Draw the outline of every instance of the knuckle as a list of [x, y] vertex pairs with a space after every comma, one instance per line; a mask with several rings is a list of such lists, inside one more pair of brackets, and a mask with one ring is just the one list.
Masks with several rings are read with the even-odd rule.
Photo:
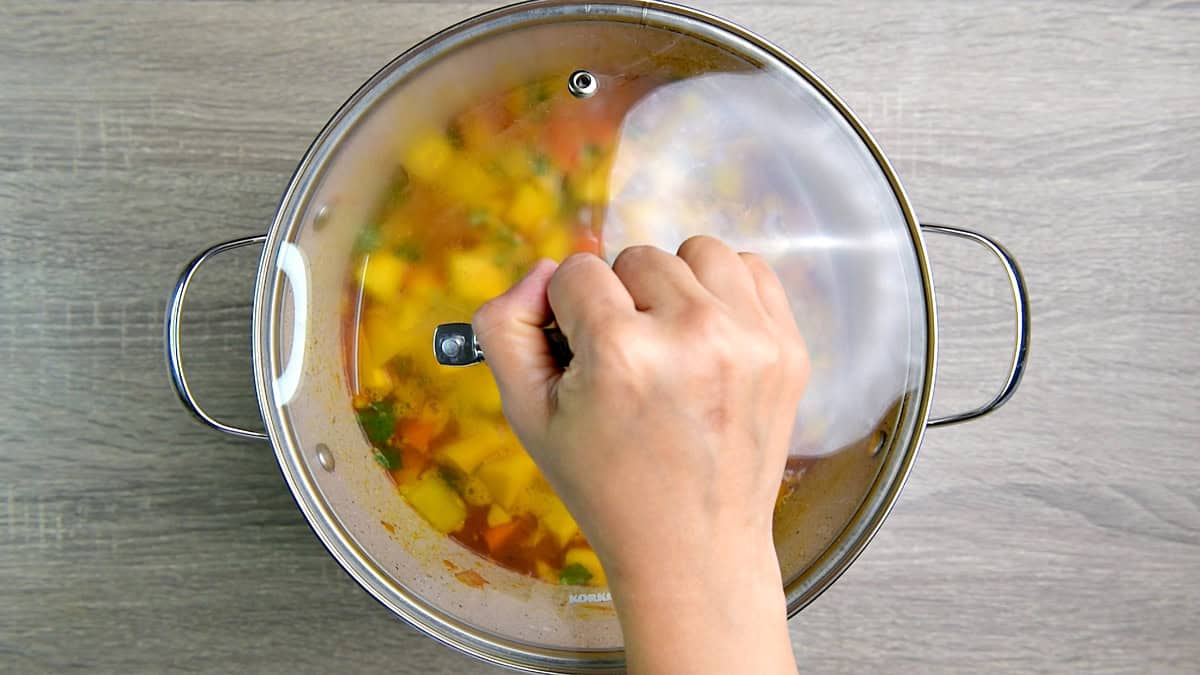
[[485, 348], [496, 340], [498, 336], [504, 335], [507, 331], [509, 313], [507, 309], [503, 298], [498, 298], [486, 303], [476, 310], [471, 319], [471, 325], [477, 339]]
[[718, 341], [724, 339], [730, 328], [730, 320], [722, 310], [711, 303], [705, 302], [694, 305], [688, 309], [683, 317], [683, 321], [687, 330], [700, 340]]
[[561, 290], [572, 287], [577, 281], [578, 276], [582, 269], [591, 264], [591, 259], [596, 257], [589, 253], [576, 253], [569, 256], [561, 262], [549, 282], [548, 287], [551, 291]]
[[490, 332], [491, 329], [502, 323], [505, 313], [504, 303], [502, 298], [495, 298], [481, 305], [473, 314], [471, 323], [476, 332]]
[[654, 247], [649, 245], [635, 245], [622, 250], [613, 263], [613, 267], [614, 271], [620, 274], [624, 271], [628, 271], [632, 268], [638, 268], [648, 263], [655, 253]]
[[701, 255], [705, 253], [715, 251], [726, 246], [717, 239], [708, 235], [693, 235], [683, 242], [678, 249], [678, 255], [681, 257], [687, 257], [691, 255]]
[[558, 268], [559, 273], [569, 272], [576, 269], [582, 265], [590, 264], [592, 260], [597, 257], [593, 254], [584, 252], [578, 252], [570, 255], [561, 262]]

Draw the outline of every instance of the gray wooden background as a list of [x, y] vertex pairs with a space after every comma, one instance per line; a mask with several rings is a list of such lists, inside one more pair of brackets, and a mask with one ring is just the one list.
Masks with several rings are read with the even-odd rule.
[[[1193, 2], [725, 1], [700, 3], [779, 42], [816, 70], [860, 113], [892, 157], [923, 218], [981, 229], [1005, 241], [1023, 264], [1033, 293], [1034, 347], [1026, 384], [1009, 406], [986, 420], [929, 434], [913, 477], [883, 532], [841, 581], [790, 624], [802, 669], [813, 672], [1050, 671], [1195, 672], [1200, 666], [1200, 345], [1200, 152], [1200, 6]], [[165, 297], [182, 263], [211, 242], [263, 231], [295, 163], [329, 115], [368, 75], [415, 40], [488, 6], [484, 3], [203, 2], [0, 2], [0, 672], [484, 672], [490, 669], [442, 648], [395, 620], [342, 573], [301, 520], [267, 446], [224, 438], [194, 423], [173, 399], [163, 366], [161, 324]], [[1000, 269], [968, 242], [930, 241], [944, 329], [938, 409], [962, 408], [985, 398], [1001, 376], [1012, 325]], [[255, 253], [246, 251], [202, 274], [187, 324], [187, 352], [203, 398], [221, 415], [248, 423], [255, 419], [248, 351], [248, 303]]]

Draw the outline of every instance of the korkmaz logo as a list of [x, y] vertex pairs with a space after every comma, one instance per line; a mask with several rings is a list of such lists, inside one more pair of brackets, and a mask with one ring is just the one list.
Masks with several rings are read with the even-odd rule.
[[569, 604], [596, 603], [607, 602], [611, 602], [612, 597], [610, 592], [607, 591], [599, 593], [575, 593], [569, 594], [568, 598]]

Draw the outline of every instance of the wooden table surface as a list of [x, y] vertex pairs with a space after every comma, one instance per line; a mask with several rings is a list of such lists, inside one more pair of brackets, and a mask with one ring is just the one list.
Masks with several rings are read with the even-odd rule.
[[[802, 669], [815, 672], [1046, 671], [1196, 672], [1200, 665], [1200, 308], [1200, 151], [1200, 6], [1191, 2], [728, 1], [699, 3], [776, 41], [807, 63], [858, 111], [892, 158], [922, 218], [980, 229], [1005, 241], [1025, 268], [1033, 298], [1034, 345], [1025, 384], [1009, 405], [985, 420], [929, 433], [913, 477], [884, 530], [842, 580], [790, 624]], [[297, 511], [267, 445], [228, 439], [197, 424], [176, 404], [163, 365], [161, 326], [165, 298], [182, 264], [207, 244], [265, 230], [292, 170], [317, 130], [351, 92], [383, 63], [427, 34], [488, 6], [463, 2], [40, 2], [0, 3], [0, 672], [491, 672], [397, 622], [339, 570]], [[945, 412], [981, 401], [997, 386], [1008, 354], [1012, 317], [999, 267], [968, 242], [930, 240], [944, 338], [936, 408]], [[219, 415], [250, 424], [257, 418], [249, 371], [248, 312], [255, 253], [245, 251], [202, 275], [189, 307], [186, 352], [201, 396]]]

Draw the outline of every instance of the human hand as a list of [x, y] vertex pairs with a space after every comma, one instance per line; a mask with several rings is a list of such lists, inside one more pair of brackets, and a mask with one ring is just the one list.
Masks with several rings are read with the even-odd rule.
[[[631, 663], [655, 670], [657, 664], [681, 671], [681, 654], [667, 659], [637, 639], [646, 622], [670, 608], [672, 613], [716, 610], [716, 621], [724, 620], [723, 639], [732, 644], [730, 665], [746, 670], [745, 641], [770, 643], [764, 653], [791, 663], [785, 629], [763, 627], [764, 617], [783, 620], [782, 592], [771, 536], [771, 516], [786, 458], [794, 417], [808, 374], [807, 353], [779, 280], [759, 256], [737, 253], [714, 238], [694, 237], [681, 246], [677, 255], [642, 245], [621, 252], [612, 268], [590, 253], [570, 257], [558, 266], [545, 260], [512, 289], [481, 308], [472, 323], [499, 386], [506, 416], [519, 438], [567, 506], [604, 564], [625, 633]], [[574, 354], [570, 366], [561, 370], [551, 353], [541, 328], [553, 319], [566, 337]], [[702, 669], [713, 668], [713, 639], [704, 640]], [[664, 640], [661, 625], [643, 629]], [[661, 618], [679, 625], [679, 616]]]

